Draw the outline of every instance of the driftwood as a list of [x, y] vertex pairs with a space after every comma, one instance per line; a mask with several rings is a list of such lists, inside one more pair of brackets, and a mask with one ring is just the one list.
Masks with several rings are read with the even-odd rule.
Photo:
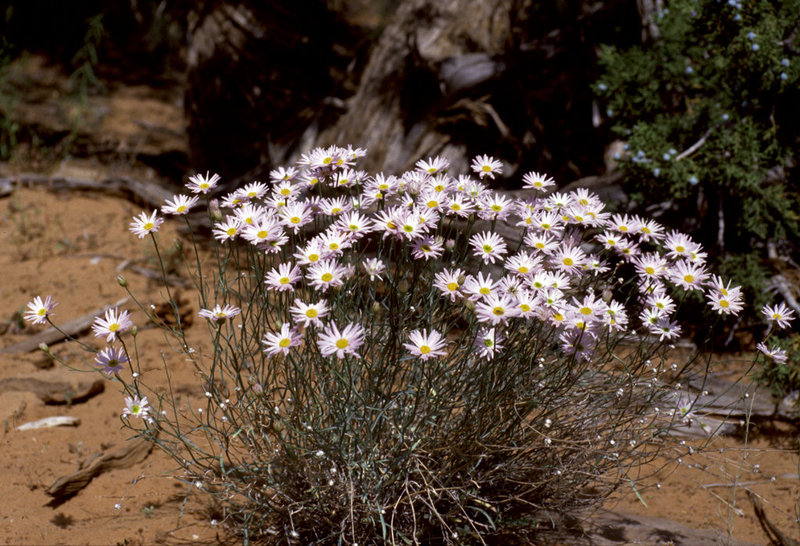
[[175, 193], [163, 187], [157, 182], [147, 182], [126, 177], [110, 177], [100, 180], [82, 179], [60, 176], [50, 176], [32, 173], [21, 173], [13, 176], [0, 178], [0, 197], [10, 194], [15, 187], [40, 187], [52, 190], [60, 191], [83, 190], [100, 191], [111, 195], [120, 196], [140, 204], [153, 208], [158, 208], [162, 206], [166, 199], [171, 199]]
[[753, 506], [756, 515], [762, 528], [769, 539], [771, 544], [775, 544], [781, 546], [800, 546], [800, 541], [791, 538], [787, 536], [776, 527], [767, 517], [761, 500], [751, 491], [747, 489], [747, 494], [750, 501]]
[[80, 381], [75, 384], [61, 381], [50, 381], [29, 377], [18, 378], [12, 377], [0, 379], [0, 392], [31, 392], [46, 404], [59, 405], [83, 402], [104, 391], [105, 385], [105, 379], [98, 377], [91, 381]]
[[68, 336], [76, 336], [87, 330], [97, 317], [111, 307], [118, 306], [127, 302], [129, 298], [125, 297], [111, 306], [106, 306], [81, 317], [72, 320], [62, 325], [57, 329], [52, 327], [26, 340], [4, 348], [0, 349], [0, 354], [9, 354], [30, 352], [39, 349], [42, 344], [50, 345], [63, 340]]
[[26, 423], [17, 427], [18, 431], [36, 430], [44, 428], [49, 428], [61, 426], [78, 426], [80, 423], [80, 419], [73, 416], [53, 416]]
[[81, 469], [72, 474], [58, 478], [54, 483], [44, 491], [49, 495], [57, 499], [71, 496], [77, 493], [88, 485], [92, 479], [109, 470], [129, 468], [142, 461], [151, 453], [153, 445], [151, 441], [144, 439], [138, 439], [128, 443], [122, 448], [111, 453], [100, 456], [93, 461], [91, 465]]

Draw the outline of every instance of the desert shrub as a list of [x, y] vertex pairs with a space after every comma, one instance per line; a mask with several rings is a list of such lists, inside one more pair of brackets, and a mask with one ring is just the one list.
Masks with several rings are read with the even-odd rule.
[[[664, 224], [691, 233], [710, 250], [712, 264], [748, 264], [746, 268], [726, 267], [734, 280], [743, 286], [748, 300], [764, 300], [768, 279], [774, 273], [767, 254], [768, 240], [779, 246], [800, 237], [798, 183], [795, 158], [799, 92], [800, 62], [796, 41], [800, 10], [799, 1], [752, 2], [705, 0], [675, 0], [664, 3], [664, 8], [654, 14], [657, 36], [649, 43], [626, 50], [605, 47], [600, 54], [601, 79], [594, 85], [613, 131], [625, 142], [626, 153], [620, 156], [629, 195], [641, 207], [656, 211]], [[788, 245], [787, 255], [797, 251], [796, 246]]]
[[[488, 189], [501, 164], [485, 156], [474, 159], [472, 175], [451, 175], [443, 158], [432, 158], [397, 176], [356, 171], [363, 149], [331, 147], [304, 155], [296, 166], [272, 171], [270, 184], [255, 182], [211, 201], [218, 176], [193, 176], [187, 185], [194, 196], [176, 196], [161, 209], [163, 214], [184, 215], [204, 199], [214, 233], [212, 260], [193, 260], [202, 316], [208, 320], [210, 353], [188, 345], [180, 312], [171, 295], [173, 348], [194, 364], [200, 383], [196, 397], [186, 398], [153, 383], [153, 372], [143, 372], [136, 357], [136, 332], [126, 311], [111, 309], [93, 328], [110, 345], [94, 356], [97, 367], [122, 386], [127, 396], [121, 422], [157, 444], [180, 464], [179, 476], [218, 501], [220, 522], [249, 541], [312, 543], [469, 543], [531, 523], [545, 514], [597, 504], [622, 483], [632, 483], [629, 468], [656, 455], [669, 428], [692, 412], [684, 397], [679, 400], [667, 352], [681, 329], [673, 318], [678, 296], [696, 292], [723, 317], [742, 309], [742, 291], [705, 270], [701, 245], [648, 219], [605, 213], [603, 202], [585, 190], [547, 195], [554, 182], [534, 172], [523, 177], [527, 190], [516, 196]], [[134, 218], [130, 231], [151, 241], [160, 256], [158, 230], [163, 221], [157, 211]], [[49, 298], [30, 303], [28, 319], [48, 323], [54, 302]]]

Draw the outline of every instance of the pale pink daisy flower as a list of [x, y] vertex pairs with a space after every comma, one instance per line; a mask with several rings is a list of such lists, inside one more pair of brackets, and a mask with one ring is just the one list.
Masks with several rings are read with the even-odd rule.
[[626, 214], [621, 215], [619, 214], [614, 214], [606, 224], [608, 228], [623, 234], [629, 234], [638, 232], [641, 227], [635, 218], [636, 217], [630, 217]]
[[435, 281], [433, 286], [441, 291], [443, 296], [449, 297], [451, 302], [454, 302], [456, 298], [462, 296], [460, 289], [464, 278], [464, 272], [460, 269], [451, 270], [446, 268], [435, 275], [434, 279]]
[[557, 250], [560, 245], [558, 239], [549, 233], [541, 233], [531, 232], [526, 234], [523, 241], [526, 245], [545, 255], [552, 255]]
[[659, 341], [671, 340], [680, 336], [681, 329], [677, 322], [665, 317], [661, 317], [654, 326], [649, 327], [651, 332], [659, 336]]
[[631, 261], [639, 275], [645, 279], [654, 280], [662, 276], [666, 273], [668, 264], [666, 260], [657, 253], [648, 253], [634, 257]]
[[661, 241], [664, 237], [664, 227], [651, 219], [647, 219], [645, 220], [637, 216], [633, 216], [633, 221], [637, 223], [640, 227], [638, 232], [639, 236], [642, 241]]
[[478, 216], [483, 219], [488, 220], [496, 220], [501, 221], [507, 218], [511, 211], [513, 203], [510, 199], [499, 193], [488, 193], [479, 199], [478, 204]]
[[239, 194], [246, 199], [253, 200], [260, 199], [266, 195], [268, 191], [268, 185], [257, 180], [246, 185], [238, 190]]
[[214, 238], [219, 241], [224, 243], [224, 242], [235, 239], [240, 229], [240, 223], [238, 219], [228, 216], [224, 221], [214, 224], [212, 231]]
[[687, 235], [673, 230], [668, 234], [664, 243], [665, 246], [669, 251], [667, 255], [669, 258], [676, 259], [680, 257], [688, 258], [698, 247]]
[[292, 347], [302, 344], [302, 335], [296, 329], [292, 329], [289, 323], [283, 323], [279, 332], [270, 332], [266, 334], [262, 340], [264, 347], [263, 351], [268, 355], [273, 356], [282, 353], [287, 356]]
[[297, 177], [298, 171], [295, 167], [289, 167], [288, 169], [283, 167], [279, 167], [278, 169], [272, 170], [269, 173], [270, 181], [274, 183], [286, 182], [290, 182]]
[[495, 290], [498, 284], [497, 282], [493, 280], [491, 274], [487, 273], [485, 277], [483, 273], [479, 271], [476, 276], [468, 275], [465, 280], [463, 289], [471, 301], [478, 301], [496, 292]]
[[222, 322], [240, 314], [241, 310], [238, 307], [227, 304], [223, 307], [218, 304], [212, 309], [201, 309], [198, 313], [199, 316], [213, 322]]
[[411, 247], [412, 257], [415, 259], [422, 259], [426, 260], [438, 258], [441, 256], [444, 250], [444, 240], [440, 237], [424, 236], [413, 242]]
[[130, 313], [124, 310], [120, 312], [116, 307], [105, 312], [105, 318], [97, 317], [92, 324], [92, 328], [96, 337], [106, 336], [106, 341], [110, 343], [119, 335], [130, 329], [134, 325], [130, 319]]
[[782, 329], [788, 327], [790, 323], [794, 318], [794, 311], [787, 307], [782, 301], [779, 305], [773, 306], [768, 305], [763, 308], [762, 312], [769, 322], [775, 324], [777, 328]]
[[778, 347], [768, 348], [765, 343], [759, 342], [756, 346], [757, 349], [766, 356], [774, 361], [779, 364], [784, 364], [787, 360], [788, 357], [786, 351]]
[[27, 311], [25, 312], [24, 319], [34, 325], [46, 324], [50, 315], [51, 316], [53, 308], [59, 304], [52, 299], [48, 294], [43, 301], [40, 296], [36, 296], [33, 301], [29, 302], [27, 305]]
[[550, 187], [555, 185], [555, 180], [543, 173], [532, 171], [522, 176], [523, 186], [524, 189], [532, 189], [541, 192], [545, 192]]
[[129, 230], [139, 238], [143, 238], [149, 234], [157, 232], [164, 221], [162, 218], [157, 217], [157, 211], [153, 211], [153, 213], [149, 216], [144, 212], [134, 218], [130, 225]]
[[470, 239], [470, 245], [475, 249], [474, 256], [483, 258], [484, 263], [493, 263], [507, 252], [507, 246], [503, 238], [499, 235], [493, 232], [481, 232], [483, 233], [473, 235]]
[[267, 274], [264, 282], [271, 288], [277, 291], [293, 291], [295, 283], [301, 279], [300, 268], [289, 262], [279, 264], [277, 268], [273, 268]]
[[371, 220], [364, 215], [357, 211], [351, 211], [342, 215], [334, 225], [340, 230], [348, 234], [354, 240], [359, 239], [374, 229]]
[[360, 357], [357, 352], [358, 348], [363, 344], [364, 338], [364, 331], [362, 327], [355, 323], [350, 323], [340, 332], [338, 328], [334, 323], [330, 323], [318, 336], [318, 346], [321, 353], [324, 356], [336, 355], [337, 358], [343, 358], [347, 355], [351, 355], [359, 359]]
[[502, 343], [504, 339], [502, 333], [495, 328], [483, 328], [479, 331], [473, 344], [473, 348], [477, 351], [480, 356], [488, 360], [492, 360], [494, 357], [503, 347]]
[[437, 356], [444, 356], [448, 353], [444, 349], [446, 346], [445, 339], [440, 333], [432, 329], [429, 334], [424, 328], [423, 331], [417, 330], [412, 331], [408, 337], [410, 343], [404, 343], [403, 345], [412, 355], [417, 356], [424, 361]]
[[107, 347], [96, 354], [94, 365], [100, 368], [102, 372], [108, 375], [118, 374], [119, 372], [123, 370], [123, 364], [129, 362], [128, 356], [122, 348], [112, 347]]
[[513, 298], [506, 294], [490, 294], [476, 304], [475, 311], [475, 315], [479, 322], [490, 322], [493, 326], [506, 323], [510, 318], [520, 315]]
[[471, 164], [472, 170], [482, 179], [487, 176], [494, 179], [495, 174], [502, 174], [502, 163], [499, 161], [486, 155], [481, 155], [474, 158]]
[[166, 204], [161, 208], [162, 214], [183, 215], [188, 214], [189, 210], [199, 201], [199, 197], [195, 196], [178, 195], [174, 195], [172, 201], [166, 199]]
[[625, 330], [628, 320], [627, 314], [624, 307], [621, 303], [612, 300], [607, 304], [607, 308], [603, 318], [607, 329], [612, 332]]
[[740, 291], [726, 291], [726, 295], [720, 291], [713, 290], [708, 292], [707, 296], [709, 304], [713, 310], [720, 314], [731, 314], [735, 316], [743, 309], [744, 304], [742, 295]]
[[523, 318], [530, 318], [536, 315], [536, 309], [541, 304], [535, 293], [527, 290], [521, 290], [514, 294], [516, 300], [516, 304], [518, 315]]
[[190, 177], [189, 181], [186, 185], [191, 192], [197, 194], [199, 193], [206, 194], [216, 186], [221, 179], [219, 175], [215, 174], [210, 176], [208, 171], [205, 176], [200, 174], [196, 174]]
[[698, 264], [694, 264], [683, 260], [679, 260], [674, 264], [673, 268], [668, 277], [671, 281], [685, 290], [701, 290], [704, 283], [709, 275], [703, 266]]
[[586, 260], [586, 254], [577, 246], [570, 244], [565, 244], [558, 249], [553, 258], [553, 264], [559, 269], [567, 273], [575, 273], [580, 271]]
[[541, 263], [538, 257], [533, 256], [525, 252], [520, 252], [507, 258], [503, 266], [510, 271], [512, 271], [521, 277], [526, 277], [531, 275], [537, 271]]
[[435, 158], [428, 158], [428, 160], [420, 160], [416, 162], [416, 168], [431, 175], [433, 175], [447, 169], [450, 163], [447, 159], [437, 155]]
[[301, 227], [313, 221], [313, 215], [311, 207], [304, 201], [294, 201], [278, 209], [278, 216], [282, 225], [292, 230], [293, 233], [298, 233]]
[[310, 265], [318, 262], [324, 258], [327, 254], [327, 250], [324, 250], [320, 241], [315, 239], [315, 240], [310, 241], [303, 247], [298, 249], [298, 251], [293, 256], [299, 265]]
[[347, 271], [344, 267], [334, 260], [330, 259], [326, 259], [318, 262], [311, 266], [306, 274], [306, 278], [315, 289], [325, 292], [328, 288], [341, 286], [344, 282]]
[[313, 325], [317, 327], [321, 327], [322, 323], [321, 319], [327, 316], [329, 312], [329, 308], [325, 300], [321, 300], [315, 303], [307, 304], [296, 298], [294, 304], [289, 310], [293, 318], [297, 322], [302, 322], [303, 326], [306, 327]]
[[148, 418], [151, 409], [148, 402], [147, 397], [141, 397], [135, 396], [133, 397], [125, 397], [126, 405], [122, 412], [122, 417], [126, 417], [131, 416], [137, 418]]

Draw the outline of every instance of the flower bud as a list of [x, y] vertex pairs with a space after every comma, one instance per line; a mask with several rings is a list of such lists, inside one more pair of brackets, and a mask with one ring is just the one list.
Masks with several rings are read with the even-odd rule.
[[120, 286], [124, 288], [126, 288], [128, 285], [126, 278], [122, 275], [118, 275], [117, 277], [117, 281]]

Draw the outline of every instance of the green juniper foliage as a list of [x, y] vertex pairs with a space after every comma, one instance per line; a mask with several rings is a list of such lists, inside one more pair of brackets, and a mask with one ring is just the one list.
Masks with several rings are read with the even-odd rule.
[[650, 43], [623, 51], [608, 46], [599, 54], [603, 73], [594, 88], [605, 107], [605, 113], [613, 129], [626, 144], [626, 154], [619, 158], [627, 176], [627, 185], [631, 199], [642, 206], [668, 203], [661, 221], [694, 234], [710, 249], [713, 264], [723, 254], [728, 265], [746, 261], [748, 268], [724, 267], [724, 271], [744, 286], [748, 299], [763, 298], [768, 270], [765, 241], [799, 240], [798, 214], [800, 202], [794, 156], [797, 146], [800, 63], [798, 36], [800, 21], [800, 0], [753, 1], [743, 0], [674, 0], [654, 15], [659, 35]]

